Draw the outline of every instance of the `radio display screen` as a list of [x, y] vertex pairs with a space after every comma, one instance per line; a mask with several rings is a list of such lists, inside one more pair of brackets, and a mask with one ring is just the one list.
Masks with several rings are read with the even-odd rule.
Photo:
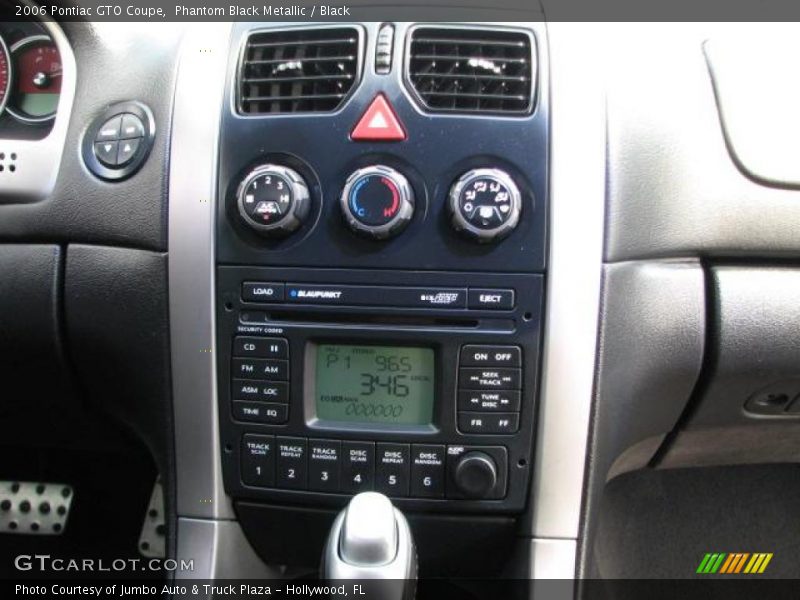
[[427, 425], [432, 423], [435, 383], [434, 349], [418, 347], [327, 344], [320, 344], [316, 346], [315, 405], [317, 418], [326, 421], [407, 425]]

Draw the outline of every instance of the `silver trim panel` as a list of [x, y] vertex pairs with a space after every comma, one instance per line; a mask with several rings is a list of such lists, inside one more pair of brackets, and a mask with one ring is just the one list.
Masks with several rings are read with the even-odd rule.
[[602, 69], [595, 55], [586, 52], [586, 47], [601, 46], [596, 24], [553, 23], [548, 26], [551, 66], [550, 254], [548, 262], [548, 280], [542, 388], [537, 429], [532, 502], [533, 516], [530, 531], [532, 537], [578, 539], [579, 532], [588, 432], [594, 379], [602, 265], [605, 178], [605, 107], [600, 76]]
[[233, 518], [233, 512], [223, 487], [219, 443], [219, 427], [217, 410], [214, 299], [214, 236], [218, 136], [228, 58], [231, 23], [204, 23], [188, 28], [183, 42], [176, 86], [170, 159], [171, 167], [169, 186], [169, 292], [178, 515], [205, 518]]

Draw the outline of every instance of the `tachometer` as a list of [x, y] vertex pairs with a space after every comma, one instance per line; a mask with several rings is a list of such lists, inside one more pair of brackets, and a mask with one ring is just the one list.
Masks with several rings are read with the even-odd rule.
[[21, 121], [32, 123], [46, 122], [54, 117], [60, 96], [62, 75], [62, 65], [57, 47], [46, 35], [35, 35], [23, 39], [13, 45], [10, 50], [15, 74], [15, 82], [7, 108], [8, 112]]
[[11, 61], [9, 51], [2, 37], [0, 37], [0, 112], [1, 114], [8, 100], [11, 84]]

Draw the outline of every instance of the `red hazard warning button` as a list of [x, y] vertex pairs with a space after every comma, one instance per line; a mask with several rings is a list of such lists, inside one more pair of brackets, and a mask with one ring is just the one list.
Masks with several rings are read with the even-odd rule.
[[406, 139], [406, 133], [386, 98], [380, 93], [374, 99], [351, 133], [351, 139], [357, 141], [397, 141]]

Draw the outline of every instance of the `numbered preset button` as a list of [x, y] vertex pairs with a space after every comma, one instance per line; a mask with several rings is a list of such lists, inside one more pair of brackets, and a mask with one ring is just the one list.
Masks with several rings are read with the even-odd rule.
[[376, 470], [376, 490], [390, 496], [407, 496], [409, 492], [410, 460], [410, 446], [406, 444], [377, 443]]
[[308, 486], [310, 490], [337, 492], [339, 487], [339, 475], [341, 460], [341, 442], [328, 440], [309, 440], [308, 453]]
[[374, 489], [375, 464], [375, 444], [371, 442], [342, 442], [340, 481], [340, 491], [354, 494], [364, 491], [370, 491]]
[[273, 436], [247, 434], [243, 436], [241, 448], [241, 479], [247, 485], [262, 487], [273, 487], [275, 480], [275, 440]]
[[302, 438], [278, 437], [276, 441], [276, 482], [278, 487], [294, 489], [307, 489], [307, 482], [308, 444], [306, 439]]
[[435, 498], [444, 497], [445, 488], [444, 484], [445, 472], [445, 445], [420, 445], [416, 444], [412, 446], [411, 459], [411, 497]]

